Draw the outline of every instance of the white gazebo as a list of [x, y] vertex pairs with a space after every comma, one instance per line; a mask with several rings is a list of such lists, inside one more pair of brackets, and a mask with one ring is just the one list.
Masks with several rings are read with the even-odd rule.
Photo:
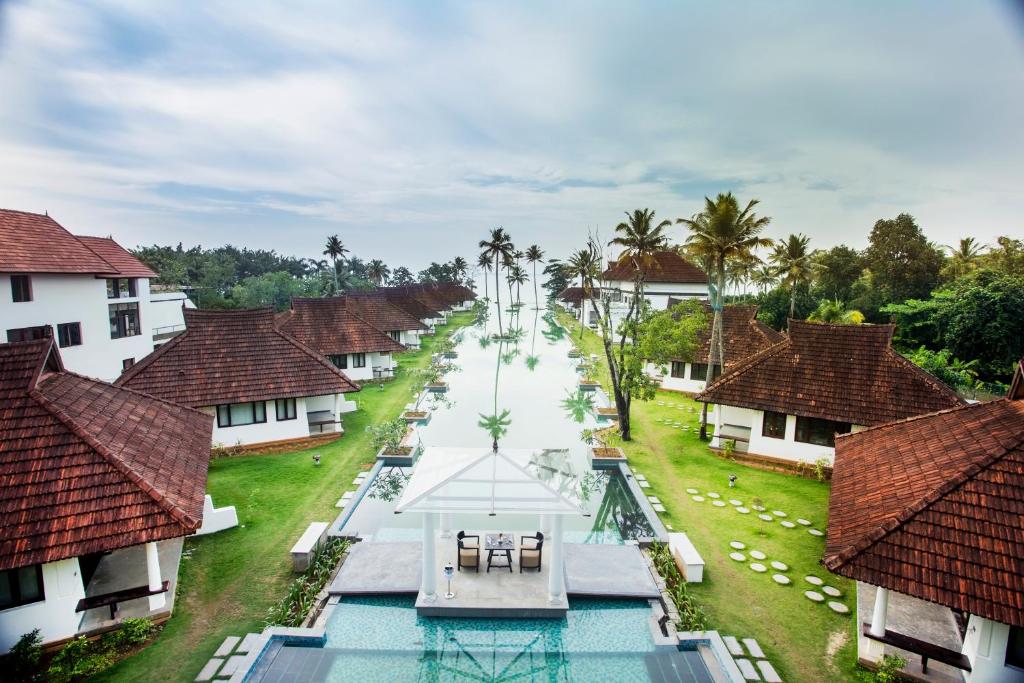
[[423, 543], [420, 597], [429, 602], [436, 600], [437, 579], [435, 545], [438, 526], [448, 534], [452, 515], [485, 513], [491, 516], [506, 514], [537, 514], [542, 521], [541, 528], [548, 528], [547, 520], [551, 521], [552, 540], [548, 576], [548, 600], [551, 605], [564, 605], [566, 601], [563, 565], [563, 516], [568, 515], [587, 515], [581, 503], [581, 476], [568, 450], [428, 447], [423, 451], [395, 509], [395, 513], [418, 512], [423, 514]]

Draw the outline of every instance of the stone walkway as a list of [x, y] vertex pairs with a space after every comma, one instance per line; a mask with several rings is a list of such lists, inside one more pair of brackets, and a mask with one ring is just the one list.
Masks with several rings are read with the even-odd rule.
[[259, 634], [255, 633], [250, 633], [242, 637], [230, 636], [225, 639], [213, 656], [204, 666], [194, 680], [200, 683], [211, 681], [224, 681], [234, 675], [252, 648]]

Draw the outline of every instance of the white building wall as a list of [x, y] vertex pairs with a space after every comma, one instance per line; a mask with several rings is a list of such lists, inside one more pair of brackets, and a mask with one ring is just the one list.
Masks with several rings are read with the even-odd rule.
[[263, 423], [229, 427], [218, 427], [216, 420], [216, 407], [202, 407], [202, 411], [215, 417], [213, 430], [212, 443], [214, 447], [227, 447], [309, 437], [306, 398], [296, 398], [296, 419], [277, 422], [275, 404], [273, 400], [267, 400], [266, 411], [267, 422]]
[[0, 653], [6, 653], [22, 635], [38, 627], [44, 643], [68, 638], [76, 634], [83, 614], [74, 612], [78, 602], [85, 595], [77, 557], [56, 562], [44, 564], [42, 570], [45, 600], [6, 610], [0, 611]]
[[675, 377], [671, 376], [671, 363], [661, 367], [651, 363], [645, 365], [645, 372], [650, 375], [659, 378], [662, 388], [669, 390], [677, 391], [695, 394], [701, 392], [705, 388], [706, 382], [703, 380], [696, 380], [691, 378], [692, 372], [692, 367], [690, 363], [684, 363], [684, 377]]
[[967, 683], [1024, 683], [1024, 670], [1005, 666], [1010, 630], [1009, 625], [972, 615], [968, 622], [962, 650], [971, 662], [972, 672], [964, 676]]
[[[0, 272], [0, 342], [7, 342], [7, 329], [50, 325], [57, 336], [57, 324], [79, 322], [81, 327], [82, 345], [60, 348], [61, 357], [66, 368], [74, 372], [112, 382], [122, 373], [122, 361], [129, 358], [139, 361], [153, 350], [149, 280], [144, 278], [136, 278], [137, 296], [117, 299], [107, 299], [106, 280], [89, 275], [49, 274], [30, 274], [33, 301], [16, 303], [12, 301], [10, 274]], [[139, 302], [140, 334], [119, 339], [110, 339], [109, 304]]]
[[184, 292], [159, 292], [150, 294], [150, 325], [154, 339], [154, 344], [160, 344], [170, 339], [161, 337], [166, 333], [183, 331], [185, 327], [184, 316], [182, 308], [195, 309], [195, 305]]
[[418, 348], [421, 343], [420, 341], [419, 330], [407, 330], [405, 331], [401, 331], [399, 340], [402, 344], [411, 348]]
[[[764, 411], [727, 406], [716, 406], [715, 409], [722, 408], [722, 423], [728, 425], [749, 425], [750, 429], [748, 452], [752, 454], [769, 456], [797, 462], [813, 463], [821, 458], [826, 458], [830, 466], [834, 461], [835, 448], [831, 447], [795, 441], [796, 415], [787, 415], [785, 438], [781, 439], [763, 436]], [[862, 431], [865, 427], [858, 425], [852, 425], [852, 432]], [[720, 447], [717, 439], [712, 439], [712, 447]]]

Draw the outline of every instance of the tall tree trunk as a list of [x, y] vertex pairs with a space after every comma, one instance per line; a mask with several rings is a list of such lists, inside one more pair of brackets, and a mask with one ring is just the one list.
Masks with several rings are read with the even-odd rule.
[[486, 270], [485, 273], [484, 281], [485, 285], [485, 301], [489, 301], [489, 287], [488, 278], [486, 275]]
[[795, 283], [791, 290], [790, 306], [789, 317], [791, 319], [794, 317], [795, 313]]
[[535, 310], [540, 310], [539, 304], [539, 300], [537, 282], [537, 278], [536, 261], [533, 264], [533, 283], [535, 291]]
[[[499, 272], [499, 269], [496, 265], [495, 270], [496, 297], [497, 307], [497, 314], [499, 329], [499, 336], [504, 337], [502, 326], [501, 316], [502, 314], [500, 302]], [[497, 254], [495, 258], [497, 261]]]

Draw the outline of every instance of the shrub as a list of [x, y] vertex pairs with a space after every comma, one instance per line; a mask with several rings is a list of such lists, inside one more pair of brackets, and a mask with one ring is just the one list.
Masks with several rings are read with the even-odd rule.
[[821, 457], [814, 461], [814, 472], [816, 479], [820, 482], [824, 482], [826, 478], [826, 469], [829, 465], [829, 460], [825, 457]]
[[0, 680], [5, 680], [29, 683], [35, 683], [43, 681], [43, 673], [40, 666], [42, 653], [40, 629], [36, 628], [22, 636], [12, 648], [4, 661], [4, 671], [0, 675]]
[[655, 542], [650, 547], [649, 552], [657, 571], [665, 580], [667, 593], [675, 605], [680, 617], [679, 626], [682, 630], [691, 631], [702, 631], [707, 630], [707, 616], [703, 609], [688, 592], [686, 583], [675, 562], [668, 545]]
[[111, 651], [97, 647], [83, 636], [79, 636], [67, 643], [53, 659], [47, 672], [48, 682], [53, 683], [72, 683], [83, 680], [102, 671], [112, 665], [114, 661], [114, 657]]
[[392, 452], [399, 448], [400, 444], [406, 433], [407, 427], [405, 421], [400, 418], [396, 418], [391, 420], [387, 420], [376, 425], [367, 426], [366, 430], [371, 436], [371, 443], [375, 452], [384, 449], [388, 452]]
[[145, 642], [154, 634], [156, 628], [149, 618], [126, 618], [121, 624], [119, 630], [110, 633], [110, 644], [118, 651], [127, 651]]
[[313, 558], [310, 568], [301, 576], [293, 581], [286, 595], [278, 604], [271, 607], [265, 620], [266, 626], [282, 626], [295, 627], [301, 625], [313, 607], [317, 596], [327, 581], [349, 544], [348, 540], [330, 539], [317, 550]]

